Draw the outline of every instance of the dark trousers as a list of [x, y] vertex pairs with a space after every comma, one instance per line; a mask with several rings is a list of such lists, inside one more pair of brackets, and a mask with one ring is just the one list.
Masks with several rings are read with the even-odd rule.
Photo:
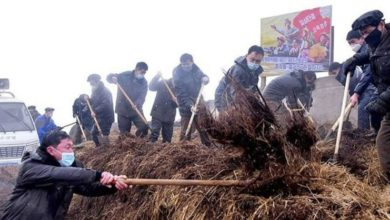
[[152, 117], [151, 126], [151, 132], [150, 141], [155, 142], [157, 141], [161, 130], [162, 137], [162, 141], [163, 143], [167, 142], [170, 143], [172, 139], [173, 133], [173, 129], [174, 121], [170, 122], [164, 122], [154, 117]]
[[379, 115], [374, 113], [375, 114], [370, 114], [370, 119], [371, 125], [375, 132], [376, 133], [378, 133], [381, 125], [381, 121], [383, 120], [383, 116]]
[[376, 145], [377, 147], [380, 164], [387, 177], [390, 177], [390, 113], [388, 113], [384, 118], [381, 123], [381, 124], [376, 140]]
[[199, 134], [202, 144], [204, 144], [206, 146], [210, 146], [211, 144], [208, 135], [205, 130], [204, 130], [200, 127], [196, 116], [194, 118], [191, 129], [187, 137], [185, 137], [185, 135], [190, 119], [190, 117], [182, 116], [181, 119], [181, 127], [180, 140], [184, 140], [185, 139], [190, 140], [191, 138], [192, 128], [194, 125]]
[[361, 129], [369, 130], [370, 128], [370, 113], [365, 110], [365, 106], [369, 103], [371, 99], [371, 95], [366, 93], [364, 93], [359, 97], [358, 108], [358, 128]]
[[[94, 125], [91, 132], [92, 134], [92, 139], [96, 146], [100, 146], [102, 144], [99, 141], [98, 137], [100, 136], [100, 133], [96, 125]], [[103, 134], [103, 136], [109, 136], [112, 123], [103, 123], [100, 121], [98, 121], [98, 122]]]
[[379, 115], [375, 113], [368, 113], [365, 109], [366, 105], [372, 101], [375, 101], [378, 97], [378, 95], [372, 92], [365, 92], [359, 97], [358, 108], [358, 128], [363, 129], [369, 130], [370, 128], [370, 124], [373, 129], [374, 129], [375, 133], [378, 133], [383, 116]]
[[122, 135], [129, 133], [131, 129], [132, 125], [133, 122], [137, 129], [136, 134], [136, 136], [140, 137], [144, 137], [146, 136], [148, 132], [148, 128], [147, 126], [140, 117], [136, 116], [126, 117], [128, 116], [119, 115], [118, 113], [118, 125], [120, 132], [121, 136]]
[[[75, 145], [82, 143], [83, 139], [84, 139], [80, 126], [77, 124], [76, 123], [74, 138], [74, 144], [77, 144]], [[86, 137], [86, 140], [84, 141], [88, 141], [91, 140], [91, 134], [90, 130], [86, 129], [83, 129]]]

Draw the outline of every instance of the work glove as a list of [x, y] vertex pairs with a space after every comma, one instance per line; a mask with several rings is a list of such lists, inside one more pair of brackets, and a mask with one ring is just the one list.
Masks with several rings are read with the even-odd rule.
[[116, 84], [118, 80], [117, 77], [118, 76], [114, 73], [111, 73], [107, 75], [106, 79], [108, 83], [111, 83]]
[[207, 85], [209, 82], [209, 78], [207, 76], [203, 76], [205, 77], [202, 77], [201, 82], [202, 80], [202, 84]]
[[191, 112], [195, 114], [197, 114], [198, 110], [195, 106], [192, 106], [191, 108]]
[[372, 101], [366, 105], [365, 110], [371, 114], [375, 113], [373, 114], [385, 115], [388, 111], [386, 103], [380, 98], [375, 99], [377, 100]]
[[191, 108], [192, 110], [192, 108], [191, 104], [190, 106], [184, 106], [182, 109], [183, 112], [189, 115], [193, 114], [192, 113]]
[[113, 82], [111, 83], [117, 84], [118, 82], [118, 81], [117, 77], [113, 76], [111, 80]]
[[170, 103], [172, 107], [177, 108], [178, 106], [176, 102], [175, 101], [171, 101]]
[[353, 76], [354, 72], [355, 69], [357, 65], [357, 61], [355, 57], [352, 57], [348, 59], [344, 62], [343, 67], [343, 71], [344, 75], [346, 75], [350, 72], [351, 73], [351, 77]]

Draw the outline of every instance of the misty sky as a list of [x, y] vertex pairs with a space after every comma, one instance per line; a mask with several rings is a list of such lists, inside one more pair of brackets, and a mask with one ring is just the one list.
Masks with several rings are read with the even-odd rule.
[[[69, 0], [63, 1], [47, 0], [21, 1], [0, 1], [0, 78], [10, 78], [11, 90], [28, 105], [36, 105], [41, 114], [46, 106], [55, 107], [54, 118], [58, 126], [72, 122], [72, 106], [74, 99], [83, 93], [90, 94], [91, 89], [86, 79], [90, 73], [99, 73], [104, 79], [108, 73], [118, 73], [133, 69], [137, 61], [146, 61], [150, 67], [145, 77], [150, 80], [160, 69], [166, 78], [171, 77], [173, 68], [178, 65], [180, 54], [187, 52], [193, 54], [195, 62], [210, 78], [210, 83], [205, 89], [204, 95], [206, 99], [213, 99], [215, 89], [222, 75], [221, 68], [229, 69], [236, 57], [245, 54], [250, 45], [260, 44], [260, 21], [262, 17], [268, 17], [332, 4], [333, 13], [332, 24], [335, 28], [335, 48], [334, 57], [335, 61], [342, 61], [352, 55], [350, 47], [346, 44], [345, 37], [356, 17], [369, 10], [380, 9], [385, 14], [385, 18], [390, 18], [390, 10], [386, 1], [373, 0], [369, 1], [305, 0], [290, 1], [286, 0], [258, 1], [243, 0], [239, 1], [182, 0], [166, 1], [157, 0], [129, 1]], [[144, 107], [145, 117], [150, 118], [149, 116], [155, 93], [149, 92]], [[115, 102], [116, 87], [104, 81], [113, 93]]]

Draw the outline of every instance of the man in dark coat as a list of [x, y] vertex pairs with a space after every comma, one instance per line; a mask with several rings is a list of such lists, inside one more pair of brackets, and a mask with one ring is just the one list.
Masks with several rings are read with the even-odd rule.
[[352, 30], [359, 30], [369, 47], [369, 51], [365, 53], [358, 53], [344, 62], [344, 66], [345, 74], [354, 70], [357, 65], [370, 64], [374, 85], [376, 86], [379, 94], [378, 98], [372, 101], [366, 106], [366, 110], [384, 116], [376, 139], [376, 143], [381, 166], [386, 175], [390, 178], [390, 61], [390, 24], [385, 24], [382, 11], [374, 10], [366, 13], [357, 18], [352, 25]]
[[[108, 172], [101, 172], [94, 170], [83, 168], [82, 163], [74, 159], [73, 144], [69, 136], [66, 132], [57, 130], [48, 134], [45, 138], [42, 145], [37, 149], [36, 153], [26, 154], [23, 159], [23, 163], [19, 171], [15, 187], [8, 202], [5, 206], [5, 210], [1, 219], [6, 220], [16, 219], [21, 220], [60, 220], [65, 218], [74, 193], [85, 196], [101, 196], [115, 193], [117, 189], [122, 190], [128, 187], [122, 180], [123, 176], [115, 176]], [[115, 184], [115, 188], [110, 186]]]
[[314, 88], [314, 84], [316, 79], [315, 73], [311, 71], [302, 71], [300, 70], [285, 74], [274, 79], [266, 86], [263, 95], [272, 111], [274, 111], [278, 116], [278, 113], [285, 114], [285, 109], [283, 104], [283, 100], [286, 99], [287, 107], [295, 109], [296, 108], [301, 108], [298, 102], [298, 98], [308, 111], [311, 106], [312, 102], [312, 98], [311, 93]]
[[[184, 137], [192, 114], [192, 109], [195, 104], [196, 100], [202, 84], [208, 84], [209, 80], [208, 76], [206, 76], [194, 62], [192, 55], [188, 54], [183, 54], [180, 58], [180, 64], [173, 71], [173, 79], [179, 106], [179, 112], [181, 116], [181, 129], [180, 140], [184, 140], [185, 138], [190, 139], [191, 133], [193, 132], [190, 132], [188, 137]], [[192, 123], [198, 131], [203, 145], [210, 146], [210, 141], [206, 131], [201, 128], [198, 123], [196, 115]]]
[[[144, 62], [139, 62], [133, 71], [128, 71], [118, 74], [109, 74], [107, 77], [107, 81], [110, 83], [118, 83], [123, 89], [136, 106], [140, 113], [143, 114], [142, 108], [144, 103], [147, 92], [147, 88], [148, 84], [144, 76], [148, 69], [148, 65]], [[137, 113], [130, 104], [123, 93], [118, 88], [115, 111], [118, 117], [118, 125], [121, 135], [126, 134], [130, 132], [133, 122], [137, 128], [136, 136], [143, 137], [147, 136], [148, 130], [148, 126]]]
[[260, 65], [262, 59], [264, 55], [264, 51], [262, 47], [254, 45], [249, 48], [247, 55], [240, 57], [235, 60], [235, 64], [228, 70], [227, 75], [222, 78], [216, 90], [215, 95], [215, 106], [219, 112], [221, 112], [231, 105], [235, 97], [235, 87], [239, 86], [247, 90], [253, 91], [255, 94], [257, 91], [257, 86], [259, 79], [259, 75], [263, 72], [263, 68]]
[[81, 143], [82, 138], [81, 140], [82, 131], [81, 131], [80, 127], [83, 129], [86, 136], [87, 140], [91, 140], [91, 132], [94, 124], [93, 120], [91, 116], [91, 113], [86, 102], [85, 98], [86, 94], [81, 94], [77, 99], [76, 98], [72, 107], [73, 113], [73, 118], [79, 117], [78, 118], [81, 124], [80, 125], [76, 124], [76, 128], [75, 140], [73, 140], [74, 144], [77, 144]]
[[109, 144], [109, 138], [108, 138], [112, 124], [114, 121], [114, 111], [113, 106], [112, 95], [108, 88], [106, 88], [101, 80], [100, 75], [96, 74], [91, 74], [87, 80], [92, 87], [91, 103], [93, 111], [91, 114], [91, 116], [96, 118], [101, 129], [103, 134], [102, 141], [104, 143], [100, 143], [99, 138], [98, 138], [100, 134], [96, 124], [95, 123], [92, 129], [92, 138], [97, 148], [101, 146], [101, 145], [106, 146]]
[[[356, 68], [350, 82], [349, 92], [351, 97], [349, 102], [354, 106], [358, 103], [358, 128], [368, 130], [370, 129], [370, 123], [374, 130], [373, 136], [378, 132], [380, 126], [381, 118], [383, 118], [379, 115], [374, 113], [369, 113], [365, 108], [368, 103], [376, 98], [377, 98], [377, 91], [376, 87], [372, 84], [372, 75], [370, 65], [366, 64]], [[363, 38], [358, 30], [352, 30], [348, 32], [346, 39], [348, 43], [352, 49], [355, 53], [363, 53], [363, 54], [368, 52], [368, 45], [364, 42], [364, 38]], [[336, 78], [344, 85], [346, 78], [343, 72], [342, 65], [339, 72]]]
[[170, 143], [172, 138], [173, 132], [173, 127], [176, 114], [177, 102], [176, 98], [171, 95], [166, 85], [169, 87], [174, 96], [175, 89], [174, 91], [173, 83], [172, 79], [165, 80], [166, 84], [162, 81], [161, 74], [157, 74], [151, 81], [149, 85], [149, 91], [157, 91], [155, 99], [151, 112], [152, 119], [151, 124], [151, 130], [150, 142], [157, 142], [161, 130], [163, 143], [167, 142]]
[[29, 108], [28, 109], [32, 117], [33, 121], [35, 121], [37, 117], [39, 117], [41, 114], [36, 110], [36, 106], [32, 105], [27, 107]]

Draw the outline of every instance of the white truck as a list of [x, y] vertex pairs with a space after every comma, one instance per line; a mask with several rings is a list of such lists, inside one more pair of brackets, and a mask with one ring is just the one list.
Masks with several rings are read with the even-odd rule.
[[35, 151], [39, 145], [39, 141], [37, 131], [31, 115], [23, 101], [16, 99], [13, 93], [9, 91], [9, 79], [0, 79], [0, 166], [7, 166], [20, 164], [22, 157], [26, 151]]

